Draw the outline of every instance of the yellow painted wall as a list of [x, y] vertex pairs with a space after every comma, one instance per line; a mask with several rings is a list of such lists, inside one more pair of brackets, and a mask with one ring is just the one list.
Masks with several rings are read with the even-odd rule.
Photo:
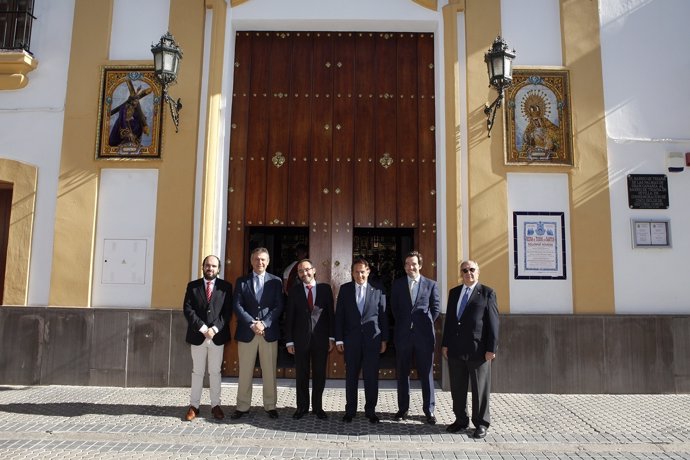
[[[487, 73], [483, 57], [496, 36], [501, 33], [500, 0], [457, 0], [444, 7], [446, 78], [446, 108], [447, 192], [449, 281], [460, 280], [458, 262], [466, 258], [476, 259], [482, 267], [481, 281], [497, 289], [501, 311], [507, 313], [510, 309], [507, 204], [507, 172], [522, 172], [567, 173], [570, 177], [571, 256], [574, 306], [574, 313], [614, 313], [612, 252], [603, 91], [597, 3], [574, 0], [561, 0], [562, 40], [565, 67], [570, 68], [575, 167], [509, 166], [504, 165], [503, 122], [501, 112], [497, 116], [491, 138], [487, 137], [484, 105], [496, 98], [496, 91], [487, 87]], [[468, 188], [469, 228], [469, 254], [462, 254], [460, 243], [462, 202], [459, 195], [460, 177], [458, 131], [457, 118], [453, 68], [457, 59], [457, 49], [454, 44], [456, 14], [461, 11], [465, 12], [467, 71]], [[602, 238], [591, 238], [591, 228], [599, 229]], [[603, 289], [590, 289], [601, 285]]]
[[201, 2], [171, 0], [170, 30], [182, 48], [184, 53], [177, 85], [171, 88], [172, 96], [182, 99], [184, 107], [180, 114], [180, 132], [176, 134], [166, 105], [163, 118], [162, 159], [145, 161], [95, 160], [95, 140], [101, 65], [149, 65], [152, 61], [108, 61], [113, 0], [76, 0], [68, 81], [55, 228], [55, 238], [49, 303], [55, 306], [90, 306], [90, 301], [99, 173], [102, 168], [157, 168], [159, 173], [155, 240], [152, 307], [181, 307], [184, 288], [189, 278], [193, 240], [193, 213], [195, 186], [197, 133], [198, 129], [205, 5]]
[[0, 180], [11, 183], [13, 187], [7, 254], [7, 265], [5, 273], [3, 305], [27, 305], [32, 234], [35, 212], [38, 172], [36, 167], [13, 160], [0, 159]]

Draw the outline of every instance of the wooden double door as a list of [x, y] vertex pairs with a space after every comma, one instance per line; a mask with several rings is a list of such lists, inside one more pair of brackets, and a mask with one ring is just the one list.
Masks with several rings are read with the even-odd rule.
[[[232, 281], [249, 270], [249, 250], [261, 241], [255, 235], [262, 233], [275, 238], [301, 232], [307, 235], [309, 254], [317, 267], [319, 281], [331, 283], [335, 295], [342, 284], [351, 280], [351, 261], [366, 248], [355, 246], [357, 235], [370, 235], [369, 256], [383, 256], [373, 242], [376, 238], [409, 235], [412, 247], [424, 254], [423, 274], [436, 278], [436, 193], [434, 67], [434, 34], [363, 32], [240, 32], [236, 35], [229, 168], [227, 244], [224, 277]], [[224, 375], [237, 375], [237, 354], [235, 341], [225, 351]], [[345, 377], [342, 356], [333, 351], [329, 365], [329, 377]], [[273, 253], [269, 271], [279, 274], [284, 262]], [[395, 376], [390, 366], [380, 371], [383, 378]], [[279, 368], [279, 375], [291, 376], [290, 367]]]

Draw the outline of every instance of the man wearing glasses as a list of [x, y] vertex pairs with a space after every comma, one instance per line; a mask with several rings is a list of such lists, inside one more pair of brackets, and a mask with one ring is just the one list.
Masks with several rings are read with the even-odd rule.
[[484, 438], [490, 423], [490, 407], [491, 361], [495, 358], [498, 341], [499, 319], [495, 290], [478, 282], [480, 272], [478, 264], [472, 260], [462, 261], [461, 267], [463, 284], [453, 288], [449, 293], [442, 343], [442, 355], [447, 358], [455, 422], [447, 427], [448, 432], [455, 433], [466, 430], [470, 420], [467, 410], [467, 389], [469, 379], [472, 395], [472, 422], [475, 428], [473, 438]]
[[285, 336], [287, 351], [295, 356], [296, 388], [296, 410], [292, 418], [299, 419], [309, 412], [309, 382], [310, 368], [312, 373], [312, 390], [311, 405], [313, 413], [320, 419], [326, 419], [327, 415], [322, 407], [322, 397], [325, 386], [328, 354], [334, 347], [334, 304], [331, 286], [325, 283], [317, 283], [315, 279], [316, 272], [310, 259], [303, 259], [297, 263], [297, 274], [301, 282], [289, 288], [285, 317]]

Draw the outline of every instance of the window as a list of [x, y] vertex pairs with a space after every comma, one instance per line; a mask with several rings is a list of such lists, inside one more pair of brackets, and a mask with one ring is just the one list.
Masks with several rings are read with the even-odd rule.
[[24, 50], [30, 54], [30, 43], [32, 24], [35, 18], [33, 14], [34, 10], [34, 0], [0, 0], [0, 49], [9, 50]]

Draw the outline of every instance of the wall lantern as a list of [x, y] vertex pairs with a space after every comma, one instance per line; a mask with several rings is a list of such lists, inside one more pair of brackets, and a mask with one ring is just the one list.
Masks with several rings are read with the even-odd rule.
[[175, 101], [168, 95], [168, 86], [176, 83], [179, 67], [179, 63], [182, 58], [182, 51], [175, 41], [174, 37], [168, 32], [161, 37], [159, 43], [151, 46], [151, 50], [154, 60], [154, 71], [156, 76], [162, 84], [164, 101], [168, 103], [176, 132], [178, 132], [179, 118], [179, 112], [182, 108], [182, 104], [179, 98]]
[[490, 50], [485, 53], [484, 58], [488, 72], [490, 86], [495, 88], [498, 93], [498, 96], [491, 105], [486, 105], [484, 112], [487, 117], [487, 123], [488, 137], [490, 137], [490, 133], [493, 126], [497, 108], [501, 107], [502, 102], [504, 98], [504, 90], [512, 84], [512, 61], [516, 56], [515, 50], [509, 50], [508, 44], [499, 36], [494, 41]]

